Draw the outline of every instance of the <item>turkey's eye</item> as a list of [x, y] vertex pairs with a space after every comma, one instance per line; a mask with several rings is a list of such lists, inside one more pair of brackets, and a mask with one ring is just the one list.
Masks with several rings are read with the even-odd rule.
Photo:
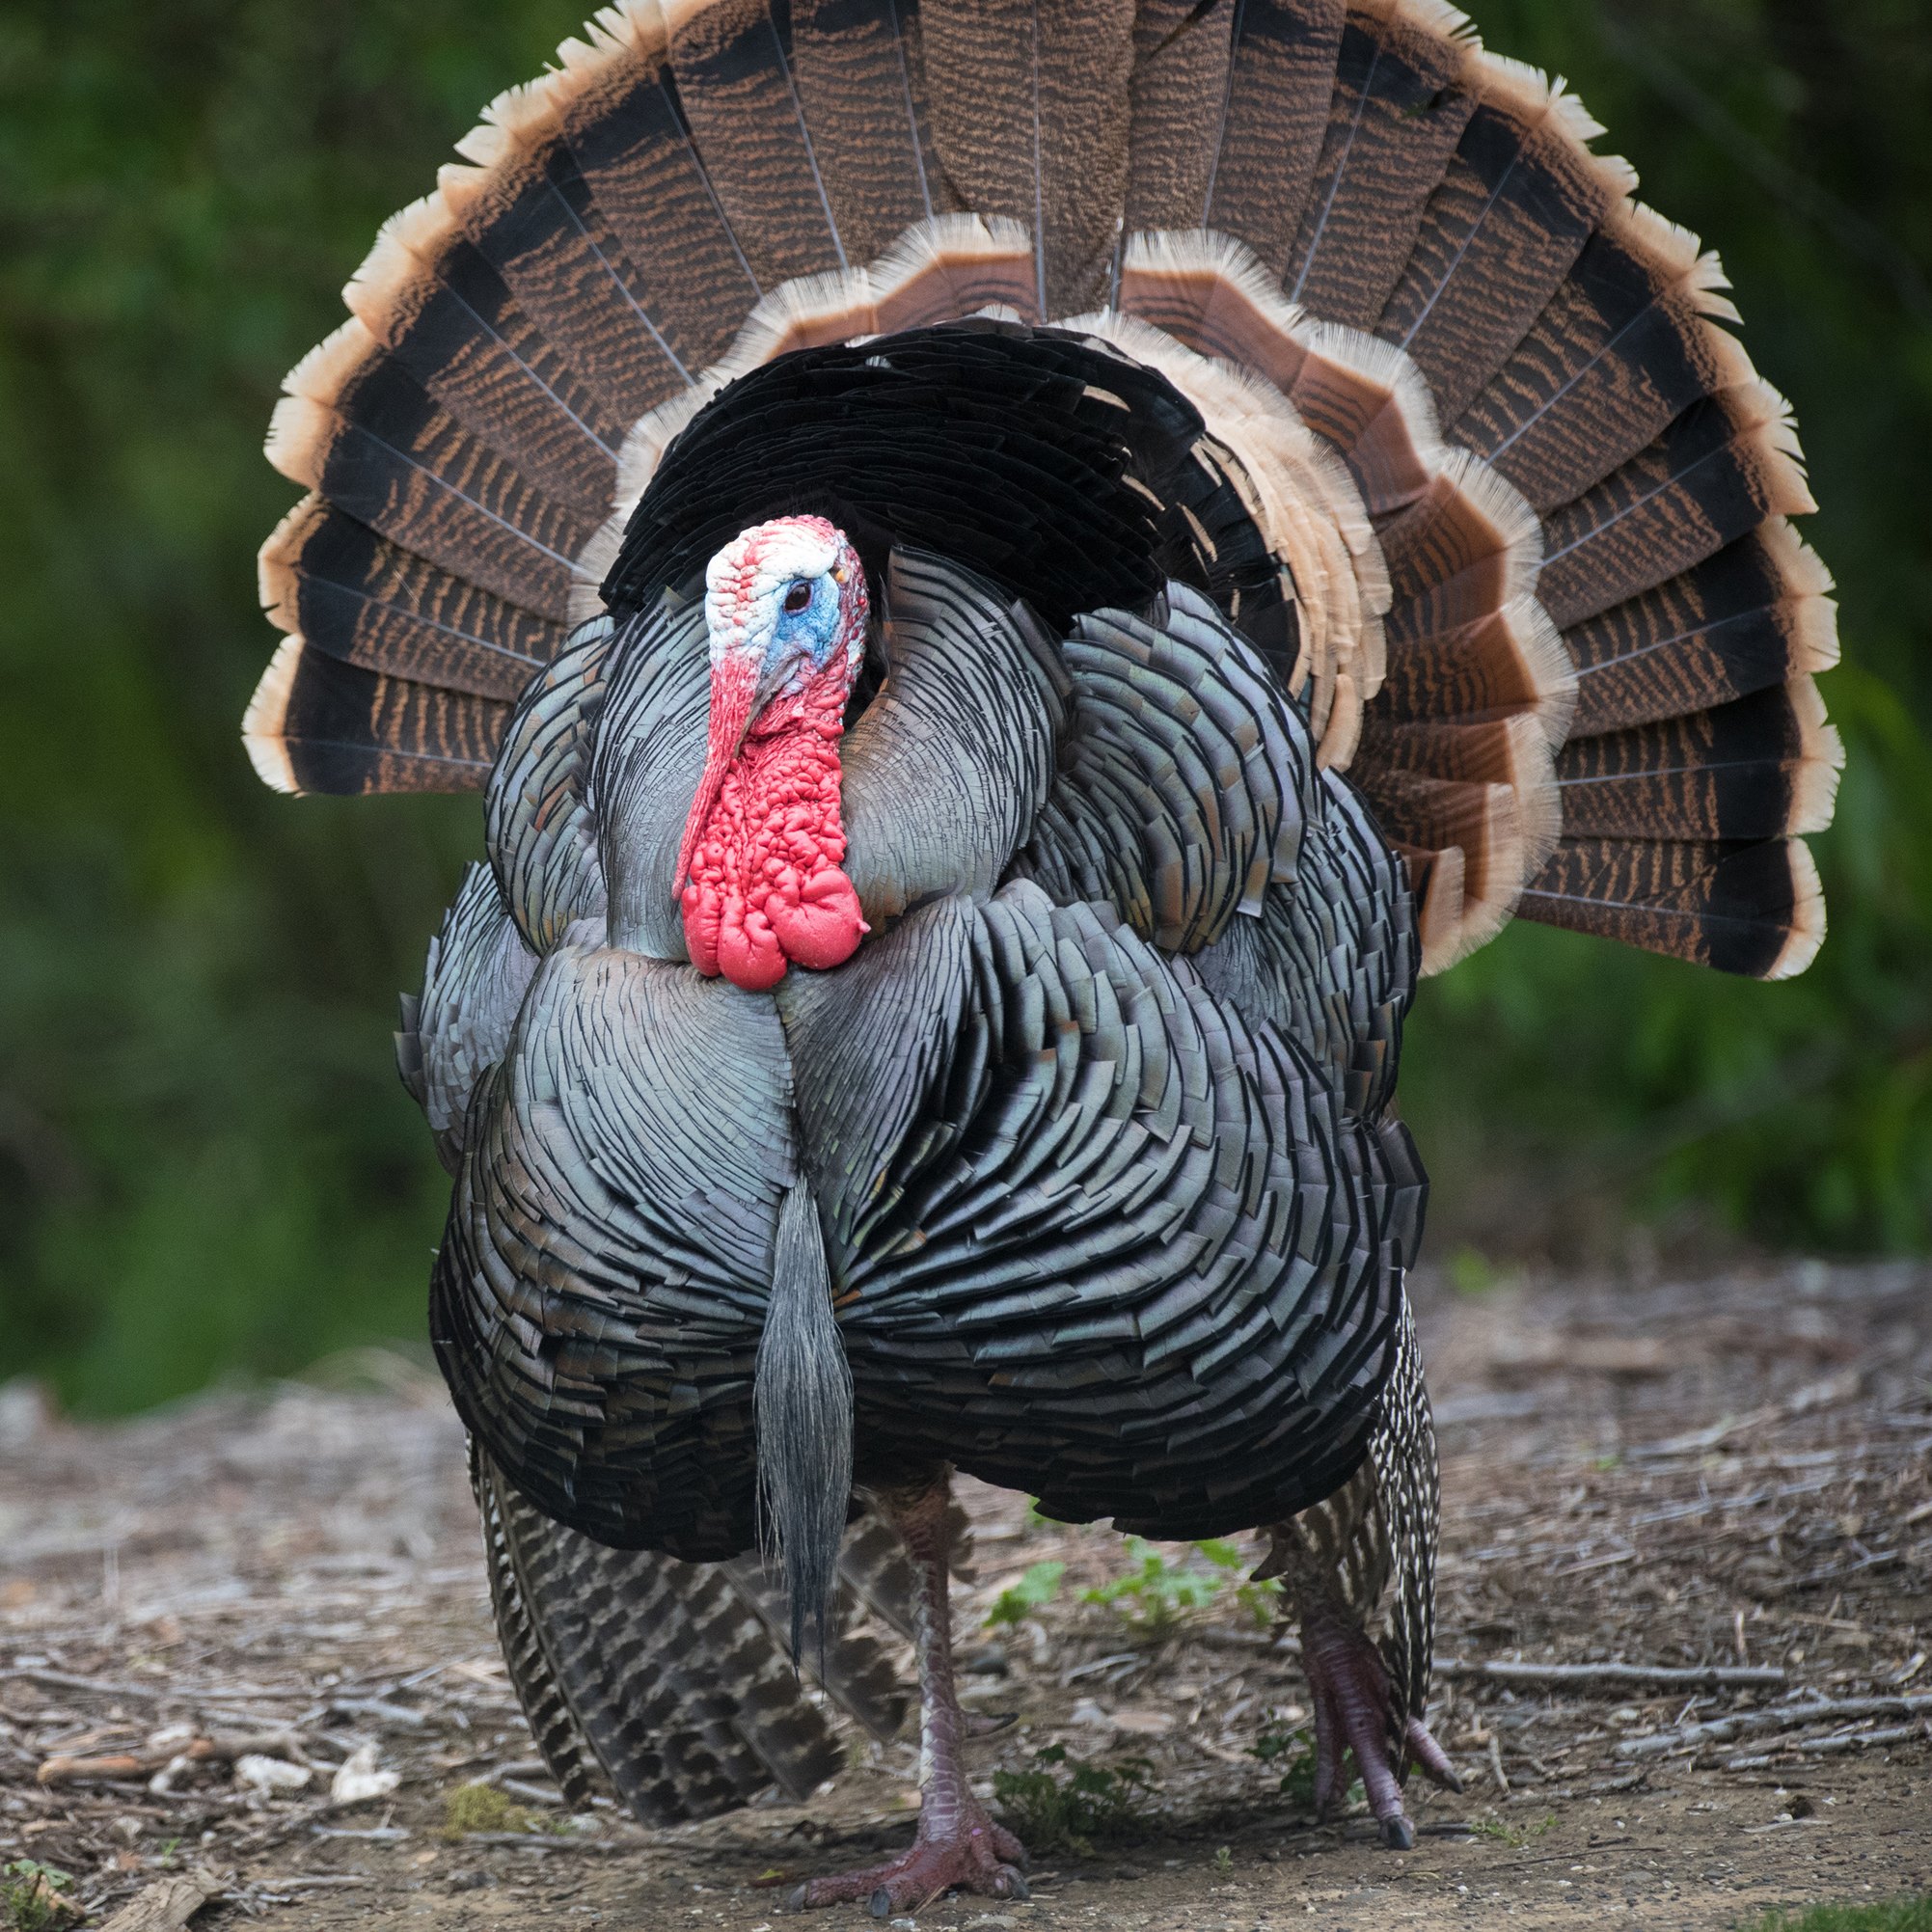
[[789, 586], [784, 597], [782, 609], [789, 614], [800, 614], [808, 608], [812, 600], [813, 591], [811, 583], [806, 580], [797, 580]]

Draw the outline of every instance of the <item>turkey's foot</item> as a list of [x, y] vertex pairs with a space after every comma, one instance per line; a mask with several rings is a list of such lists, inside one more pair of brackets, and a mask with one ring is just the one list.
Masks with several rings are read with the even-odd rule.
[[1405, 1813], [1390, 1737], [1401, 1736], [1405, 1751], [1435, 1784], [1459, 1793], [1462, 1784], [1449, 1758], [1419, 1717], [1406, 1716], [1398, 1708], [1386, 1667], [1368, 1634], [1340, 1609], [1315, 1604], [1304, 1612], [1301, 1627], [1304, 1670], [1310, 1684], [1316, 1728], [1315, 1805], [1318, 1816], [1325, 1820], [1347, 1786], [1345, 1765], [1351, 1753], [1385, 1847], [1408, 1851], [1415, 1843], [1415, 1828]]
[[915, 1843], [899, 1858], [855, 1872], [813, 1879], [791, 1893], [788, 1904], [793, 1911], [832, 1903], [865, 1900], [874, 1918], [884, 1918], [895, 1912], [917, 1911], [948, 1890], [956, 1889], [1000, 1898], [1026, 1899], [1029, 1890], [1018, 1866], [1025, 1855], [1018, 1839], [992, 1820], [977, 1803], [968, 1801], [949, 1827], [927, 1834], [924, 1822]]

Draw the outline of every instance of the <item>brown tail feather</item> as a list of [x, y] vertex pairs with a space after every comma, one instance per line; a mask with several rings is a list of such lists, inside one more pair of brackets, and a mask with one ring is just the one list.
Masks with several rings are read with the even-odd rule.
[[643, 290], [643, 305], [666, 352], [689, 380], [723, 353], [763, 286], [727, 219], [690, 136], [670, 68], [662, 19], [639, 9], [611, 9], [588, 29], [589, 42], [567, 41], [559, 52], [563, 70], [549, 83], [560, 129], [578, 172], [621, 245]]
[[862, 262], [883, 255], [907, 229], [942, 211], [933, 198], [939, 170], [934, 152], [918, 15], [908, 0], [803, 0], [792, 7], [793, 68], [815, 153], [850, 262]]
[[1573, 729], [1579, 736], [1679, 717], [1829, 668], [1838, 659], [1830, 576], [1782, 519], [1772, 519], [1698, 566], [1639, 597], [1571, 626], [1564, 640], [1577, 667], [1577, 702]]
[[1189, 219], [1246, 243], [1278, 286], [1289, 262], [1321, 155], [1345, 19], [1345, 0], [1242, 0], [1234, 10], [1225, 106], [1216, 134], [1206, 212]]
[[838, 232], [825, 169], [805, 121], [787, 40], [766, 0], [675, 0], [665, 11], [679, 98], [720, 203], [761, 285], [850, 266], [847, 246]]
[[1828, 824], [1843, 752], [1810, 679], [1805, 678], [1685, 717], [1570, 741], [1556, 761], [1564, 829], [1569, 836], [1600, 835], [1682, 840], [1751, 841], [1817, 830]]
[[1810, 964], [1825, 935], [1825, 911], [1814, 864], [1802, 839], [1737, 845], [1565, 837], [1543, 870], [1524, 888], [1521, 910], [1526, 916], [1751, 977], [1777, 979], [1792, 976]]
[[313, 648], [364, 668], [478, 696], [513, 702], [535, 673], [562, 648], [565, 629], [431, 566], [312, 493], [293, 508], [263, 547], [259, 562], [261, 603], [278, 627], [298, 635]]
[[1464, 80], [1474, 42], [1461, 19], [1437, 0], [1365, 0], [1350, 12], [1342, 38], [1321, 156], [1283, 282], [1290, 296], [1325, 319], [1367, 330], [1374, 325], [1403, 271], [1427, 200], [1437, 185], [1475, 105]]
[[1231, 44], [1224, 8], [1202, 8], [1193, 0], [1141, 0], [1134, 12], [1128, 173], [1124, 193], [1123, 237], [1138, 231], [1191, 230], [1205, 220], [1217, 150], [1221, 116], [1228, 90]]
[[685, 386], [691, 375], [652, 313], [648, 288], [573, 162], [549, 89], [534, 87], [503, 95], [457, 148], [474, 165], [449, 164], [439, 172], [439, 197], [460, 228], [514, 292], [517, 302], [616, 420], [627, 424]]
[[409, 551], [537, 615], [560, 620], [565, 611], [570, 559], [594, 529], [466, 432], [352, 318], [291, 371], [272, 422], [266, 450], [275, 467]]
[[1130, 0], [925, 0], [921, 19], [936, 143], [943, 177], [958, 206], [1022, 222], [1034, 235], [1037, 252], [1036, 295], [1028, 313], [1038, 319], [1082, 312], [1103, 301], [1125, 191], [1133, 19]]
[[1598, 130], [1567, 94], [1515, 65], [1483, 54], [1470, 64], [1479, 101], [1425, 213], [1404, 271], [1375, 325], [1376, 333], [1412, 355], [1429, 381], [1445, 421], [1458, 417], [1544, 309], [1595, 227], [1635, 184], [1628, 167], [1592, 156], [1586, 144]]
[[1696, 238], [1635, 204], [1615, 206], [1584, 247], [1571, 271], [1493, 376], [1454, 423], [1455, 437], [1489, 459], [1543, 513], [1578, 496], [1640, 451], [1698, 398], [1751, 380], [1751, 366], [1736, 339], [1715, 324], [1736, 314], [1721, 294], [1724, 279], [1714, 258], [1700, 254]]
[[393, 217], [344, 291], [344, 301], [369, 333], [473, 438], [508, 459], [524, 476], [585, 518], [598, 520], [608, 507], [625, 423], [612, 416], [522, 314], [503, 281], [461, 233], [439, 197], [430, 197]]
[[1656, 586], [1707, 558], [1770, 517], [1799, 515], [1815, 507], [1796, 458], [1796, 444], [1785, 404], [1768, 386], [1755, 383], [1701, 401], [1680, 416], [1658, 440], [1601, 483], [1543, 520], [1547, 550], [1537, 594], [1561, 628]]
[[284, 641], [259, 682], [243, 720], [243, 738], [259, 776], [274, 789], [287, 793], [364, 794], [411, 791], [482, 790], [512, 709], [511, 705], [372, 672], [315, 650], [292, 636]]

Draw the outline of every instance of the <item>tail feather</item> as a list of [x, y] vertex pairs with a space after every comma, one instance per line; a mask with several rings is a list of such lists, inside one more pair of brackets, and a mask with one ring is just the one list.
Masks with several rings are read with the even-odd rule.
[[1203, 6], [1196, 0], [1140, 0], [1134, 11], [1128, 170], [1124, 190], [1123, 238], [1141, 231], [1192, 230], [1205, 220], [1217, 155], [1220, 120], [1229, 86], [1231, 44], [1227, 30], [1217, 30], [1219, 8]]
[[468, 434], [399, 365], [384, 354], [361, 322], [351, 318], [289, 373], [272, 421], [266, 454], [282, 474], [326, 497], [342, 511], [444, 570], [540, 615], [560, 620], [566, 608], [570, 560], [595, 527], [545, 493], [505, 459]]
[[1825, 936], [1825, 910], [1814, 863], [1803, 840], [1792, 838], [1739, 846], [1723, 843], [1565, 837], [1544, 868], [1522, 891], [1525, 915], [1754, 978], [1779, 979], [1794, 975], [1810, 963]]
[[457, 148], [473, 165], [447, 164], [438, 175], [440, 199], [463, 232], [512, 289], [520, 306], [617, 422], [627, 424], [687, 385], [690, 374], [651, 313], [648, 290], [570, 154], [549, 90], [534, 87], [503, 95]]
[[1349, 14], [1340, 44], [1320, 160], [1283, 282], [1289, 295], [1327, 320], [1366, 330], [1374, 324], [1407, 262], [1423, 212], [1473, 111], [1474, 99], [1463, 84], [1473, 50], [1465, 23], [1436, 0], [1367, 0]]
[[1209, 229], [1232, 235], [1249, 247], [1278, 287], [1283, 280], [1314, 185], [1326, 132], [1346, 14], [1345, 0], [1243, 0], [1234, 9], [1226, 94], [1217, 127], [1207, 207], [1196, 220]]
[[607, 9], [589, 30], [589, 42], [570, 41], [561, 50], [561, 72], [548, 81], [569, 156], [633, 267], [653, 331], [688, 380], [724, 353], [749, 307], [765, 288], [730, 224], [685, 121], [661, 18], [641, 6]]
[[259, 597], [272, 621], [328, 657], [415, 682], [509, 703], [562, 645], [565, 628], [435, 567], [313, 493], [294, 506], [264, 546], [259, 558]]
[[1546, 554], [1537, 593], [1560, 628], [1601, 612], [1695, 566], [1771, 517], [1790, 517], [1815, 508], [1799, 463], [1787, 405], [1769, 386], [1757, 382], [1701, 401], [1675, 420], [1664, 435], [1609, 477], [1544, 519]]
[[1131, 0], [926, 0], [920, 12], [936, 143], [943, 177], [958, 206], [1022, 222], [1034, 237], [1037, 280], [1027, 313], [1036, 320], [1086, 311], [1103, 300], [1125, 194], [1133, 22]]
[[1572, 835], [1753, 841], [1820, 830], [1829, 823], [1844, 749], [1809, 677], [1683, 717], [1571, 740], [1556, 761], [1563, 828]]
[[1773, 518], [1691, 570], [1635, 598], [1571, 626], [1564, 640], [1576, 665], [1577, 702], [1573, 729], [1579, 736], [1676, 718], [1829, 668], [1838, 660], [1830, 574], [1784, 520]]
[[1701, 397], [1751, 380], [1750, 363], [1737, 340], [1714, 323], [1735, 314], [1719, 291], [1725, 286], [1714, 257], [1701, 254], [1696, 237], [1627, 201], [1612, 210], [1582, 249], [1568, 277], [1455, 423], [1454, 435], [1494, 464], [1543, 513], [1584, 492], [1636, 454]]
[[1458, 417], [1543, 311], [1597, 225], [1635, 185], [1628, 166], [1590, 154], [1588, 141], [1601, 131], [1570, 95], [1534, 71], [1485, 53], [1471, 61], [1477, 104], [1426, 210], [1406, 264], [1375, 325], [1375, 334], [1406, 350], [1425, 374], [1446, 421]]
[[439, 196], [432, 196], [393, 217], [344, 290], [344, 301], [375, 340], [473, 437], [509, 460], [525, 476], [586, 519], [599, 520], [608, 506], [624, 428], [521, 313], [504, 281], [462, 235]]
[[848, 251], [835, 220], [825, 167], [808, 127], [794, 68], [788, 14], [761, 0], [674, 0], [664, 9], [680, 103], [727, 219], [763, 288], [785, 280], [850, 266]]
[[936, 152], [930, 151], [930, 119], [918, 14], [906, 0], [803, 0], [791, 9], [795, 83], [849, 264], [883, 256], [905, 231], [941, 211], [934, 193], [943, 194]]

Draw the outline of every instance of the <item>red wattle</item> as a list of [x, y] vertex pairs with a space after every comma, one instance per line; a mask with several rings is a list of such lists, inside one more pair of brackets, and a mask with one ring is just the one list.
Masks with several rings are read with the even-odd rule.
[[851, 958], [866, 929], [856, 891], [840, 867], [846, 844], [841, 823], [838, 741], [844, 699], [844, 678], [829, 676], [784, 705], [780, 719], [756, 721], [721, 774], [708, 767], [685, 839], [689, 872], [681, 902], [688, 952], [698, 972], [722, 975], [748, 991], [769, 991], [782, 976], [789, 961], [813, 969], [828, 969]]

